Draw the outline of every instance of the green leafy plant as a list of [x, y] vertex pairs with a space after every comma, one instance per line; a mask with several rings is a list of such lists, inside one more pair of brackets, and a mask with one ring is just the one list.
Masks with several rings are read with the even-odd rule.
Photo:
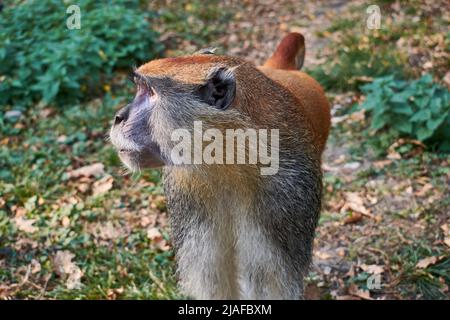
[[366, 99], [360, 106], [370, 112], [372, 116], [370, 129], [376, 132], [385, 129], [397, 136], [404, 136], [426, 142], [430, 145], [436, 145], [443, 151], [450, 151], [450, 92], [445, 88], [433, 82], [431, 75], [426, 74], [419, 79], [412, 81], [396, 80], [393, 75], [375, 79], [372, 83], [365, 85], [361, 87], [362, 92], [366, 94]]
[[[443, 78], [448, 70], [448, 58], [433, 56], [428, 58], [434, 67], [430, 69], [424, 68], [423, 56], [417, 52], [429, 50], [448, 50], [450, 43], [450, 32], [439, 29], [444, 23], [445, 18], [434, 14], [417, 1], [403, 1], [401, 7], [404, 17], [400, 18], [396, 17], [397, 13], [393, 9], [391, 0], [377, 2], [385, 14], [380, 29], [368, 29], [363, 15], [369, 3], [356, 4], [350, 8], [351, 14], [333, 20], [329, 27], [324, 31], [318, 32], [318, 36], [332, 41], [333, 45], [327, 45], [323, 53], [324, 62], [309, 71], [326, 89], [336, 91], [358, 90], [361, 85], [375, 78], [392, 74], [402, 78], [409, 79], [420, 77], [424, 70], [431, 73], [435, 78]], [[414, 17], [421, 15], [421, 23], [417, 23]]]
[[65, 12], [71, 3], [57, 0], [47, 0], [45, 1], [29, 1], [5, 8], [0, 14], [0, 104], [12, 105], [16, 108], [25, 108], [34, 102], [42, 100], [46, 103], [71, 103], [89, 96], [102, 90], [102, 85], [110, 80], [114, 69], [131, 65], [154, 57], [163, 49], [156, 41], [157, 34], [150, 29], [149, 22], [153, 14], [139, 8], [139, 1], [108, 1], [108, 4], [91, 0], [81, 0], [76, 2], [81, 11], [81, 29], [69, 29], [65, 22], [71, 15]]
[[[359, 86], [374, 77], [378, 77], [389, 74], [404, 75], [403, 65], [405, 64], [404, 57], [398, 52], [394, 50], [389, 46], [377, 44], [378, 40], [374, 36], [364, 37], [358, 34], [354, 35], [344, 35], [342, 42], [337, 47], [326, 63], [315, 68], [308, 72], [323, 85], [327, 89], [331, 89], [336, 91], [357, 90]], [[374, 45], [377, 45], [377, 50], [374, 50]]]
[[[428, 246], [421, 240], [411, 245], [405, 247], [397, 254], [393, 256], [392, 262], [402, 264], [402, 272], [400, 284], [400, 288], [413, 285], [415, 290], [421, 294], [424, 299], [449, 299], [444, 290], [450, 283], [450, 275], [448, 271], [450, 266], [450, 256], [439, 248], [432, 248]], [[422, 259], [436, 257], [437, 262], [424, 268], [417, 268], [417, 265]]]

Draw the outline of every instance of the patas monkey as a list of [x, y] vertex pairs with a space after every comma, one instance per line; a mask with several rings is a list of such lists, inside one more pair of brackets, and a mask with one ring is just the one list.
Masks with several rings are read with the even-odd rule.
[[[122, 161], [131, 169], [163, 166], [164, 189], [167, 196], [173, 243], [177, 257], [180, 285], [186, 294], [197, 299], [298, 299], [303, 297], [303, 279], [310, 265], [314, 234], [321, 206], [321, 155], [327, 139], [330, 123], [329, 105], [319, 84], [309, 76], [300, 71], [305, 53], [303, 35], [291, 33], [284, 38], [271, 58], [261, 68], [236, 57], [218, 56], [206, 50], [190, 56], [154, 60], [139, 67], [134, 73], [137, 90], [134, 100], [116, 114], [111, 132], [111, 139]], [[219, 130], [246, 128], [279, 129], [279, 169], [274, 175], [262, 175], [257, 164], [174, 164], [171, 154], [175, 144], [171, 136], [174, 130], [183, 128], [192, 133], [194, 121], [202, 121], [203, 128], [215, 128]]]

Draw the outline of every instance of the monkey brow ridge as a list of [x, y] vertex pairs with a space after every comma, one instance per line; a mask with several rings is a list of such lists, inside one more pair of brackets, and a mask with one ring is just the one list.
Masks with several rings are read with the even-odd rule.
[[147, 85], [149, 82], [149, 77], [139, 73], [135, 67], [134, 70], [131, 72], [129, 77], [131, 81], [135, 84], [143, 84]]

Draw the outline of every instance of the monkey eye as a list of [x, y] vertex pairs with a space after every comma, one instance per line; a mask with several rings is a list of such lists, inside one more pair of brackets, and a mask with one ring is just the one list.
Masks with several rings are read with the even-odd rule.
[[155, 92], [152, 86], [148, 85], [148, 83], [139, 83], [136, 85], [137, 89], [137, 95], [145, 95], [150, 96], [148, 97], [154, 96]]
[[129, 75], [129, 80], [136, 86], [138, 95], [146, 94], [147, 95], [152, 96], [156, 93], [155, 92], [154, 88], [151, 86], [149, 81], [145, 76], [140, 74], [135, 71], [134, 71]]

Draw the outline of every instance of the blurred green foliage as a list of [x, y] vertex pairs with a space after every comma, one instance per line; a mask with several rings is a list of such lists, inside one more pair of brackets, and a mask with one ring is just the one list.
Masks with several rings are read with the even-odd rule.
[[372, 83], [361, 86], [362, 93], [366, 94], [366, 98], [361, 107], [371, 112], [372, 117], [370, 129], [376, 131], [383, 129], [388, 129], [393, 136], [405, 136], [435, 145], [442, 151], [450, 151], [450, 92], [445, 88], [433, 82], [431, 75], [427, 74], [419, 79], [412, 81], [396, 80], [393, 75], [375, 79]]
[[[164, 201], [152, 209], [153, 195], [162, 196], [161, 175], [158, 171], [144, 170], [140, 176], [123, 176], [116, 152], [105, 138], [113, 115], [123, 104], [130, 100], [133, 90], [126, 88], [124, 71], [159, 54], [162, 46], [156, 42], [156, 30], [162, 34], [161, 40], [171, 55], [191, 53], [194, 47], [210, 46], [227, 31], [227, 21], [233, 18], [233, 9], [216, 0], [205, 2], [200, 1], [90, 0], [69, 1], [43, 0], [5, 0], [6, 7], [0, 15], [0, 105], [2, 109], [28, 109], [13, 116], [0, 112], [0, 290], [8, 298], [46, 299], [160, 299], [185, 298], [177, 291], [173, 250], [163, 251], [154, 246], [141, 219], [149, 215], [166, 213]], [[381, 113], [386, 126], [375, 131], [367, 130], [364, 122], [342, 122], [332, 128], [329, 146], [348, 148], [347, 158], [352, 161], [373, 160], [366, 149], [366, 141], [380, 145], [383, 153], [401, 135], [417, 137], [417, 129], [436, 125], [439, 117], [430, 109], [437, 108], [448, 115], [448, 94], [427, 79], [417, 83], [384, 78], [382, 85], [376, 77], [394, 74], [406, 79], [407, 62], [394, 43], [401, 37], [416, 35], [420, 46], [424, 35], [432, 31], [427, 24], [408, 22], [410, 26], [395, 24], [371, 34], [354, 30], [355, 19], [339, 19], [328, 31], [333, 33], [343, 29], [347, 34], [332, 44], [332, 54], [314, 75], [328, 88], [327, 93], [350, 89], [362, 89], [367, 96], [365, 104], [373, 103], [371, 113], [375, 122], [375, 112]], [[387, 237], [372, 237], [371, 247], [378, 248], [392, 257], [392, 265], [385, 270], [402, 281], [398, 287], [402, 297], [445, 298], [439, 290], [449, 285], [448, 271], [450, 260], [446, 257], [423, 270], [415, 268], [419, 260], [431, 256], [441, 257], [447, 253], [445, 245], [436, 245], [439, 236], [434, 219], [439, 223], [448, 210], [448, 201], [433, 201], [433, 206], [424, 205], [426, 213], [420, 207], [392, 221], [399, 224], [404, 220], [418, 222], [418, 216], [429, 216], [429, 240], [422, 235], [407, 240], [415, 246], [405, 248], [404, 242], [398, 241], [396, 246], [390, 246]], [[371, 179], [389, 181], [392, 176], [404, 181], [423, 176], [424, 168], [429, 170], [433, 193], [446, 192], [448, 184], [448, 155], [425, 152], [419, 156], [397, 160], [381, 168], [371, 166], [349, 182], [332, 172], [325, 172], [326, 201], [334, 201], [344, 191], [361, 191]], [[105, 166], [105, 174], [114, 176], [114, 187], [104, 195], [94, 195], [91, 189], [97, 180], [67, 180], [67, 171], [101, 161]], [[67, 289], [65, 279], [55, 273], [53, 258], [58, 250], [68, 250], [76, 255], [74, 261], [84, 273], [80, 289]], [[67, 8], [72, 3], [81, 6], [81, 30], [68, 30], [66, 26]], [[14, 221], [20, 208], [38, 230], [31, 234], [20, 229]], [[92, 229], [110, 223], [120, 232], [115, 238], [103, 239]], [[417, 114], [410, 133], [401, 130], [403, 122], [409, 122], [413, 116], [397, 111], [399, 103]], [[364, 287], [369, 274], [361, 272], [348, 279]], [[321, 221], [342, 221], [335, 211], [322, 214]], [[41, 270], [32, 272], [26, 282], [26, 269], [34, 261], [40, 262]], [[445, 139], [435, 131], [427, 141], [449, 141], [447, 120]], [[94, 99], [106, 83], [111, 84], [111, 91]], [[383, 184], [373, 190], [380, 197], [386, 195]], [[356, 241], [348, 243], [348, 252], [354, 252], [358, 247]], [[352, 263], [361, 256], [347, 255], [346, 262]], [[399, 118], [395, 123], [383, 118], [388, 114]], [[167, 227], [161, 227], [162, 236], [168, 241]], [[373, 77], [376, 81], [370, 86], [360, 87]], [[340, 112], [353, 112], [359, 107], [354, 104], [350, 111], [344, 108]], [[402, 97], [402, 92], [411, 91], [415, 88], [410, 97]], [[88, 183], [90, 190], [84, 191], [78, 187]], [[386, 212], [386, 222], [392, 216], [391, 212]], [[377, 229], [388, 230], [387, 223]], [[39, 103], [44, 98], [51, 106]], [[438, 96], [445, 96], [444, 100], [436, 102]]]
[[[334, 43], [324, 55], [325, 62], [319, 66], [309, 71], [327, 90], [344, 92], [349, 90], [358, 91], [361, 85], [370, 81], [374, 78], [390, 75], [407, 79], [421, 77], [423, 64], [419, 55], [414, 57], [415, 53], [427, 51], [431, 54], [427, 58], [432, 62], [434, 67], [428, 70], [436, 80], [443, 78], [448, 69], [448, 62], [443, 58], [438, 58], [439, 54], [433, 57], [433, 52], [440, 47], [447, 52], [450, 47], [450, 33], [441, 26], [448, 24], [440, 15], [432, 16], [432, 12], [423, 12], [419, 1], [404, 1], [401, 7], [404, 17], [398, 17], [391, 15], [390, 0], [380, 3], [382, 12], [385, 12], [380, 29], [368, 30], [365, 19], [360, 19], [360, 12], [364, 12], [370, 3], [358, 4], [353, 8], [355, 13], [353, 17], [344, 17], [335, 19], [327, 30], [318, 34], [321, 38], [331, 37]], [[442, 34], [443, 44], [439, 41]]]
[[194, 0], [192, 1], [174, 1], [169, 5], [165, 2], [158, 11], [159, 16], [164, 24], [164, 28], [176, 34], [179, 40], [188, 41], [193, 43], [199, 47], [210, 46], [225, 30], [226, 23], [230, 19], [231, 13], [218, 6], [221, 1], [217, 0], [206, 1]]
[[[405, 58], [398, 52], [392, 48], [392, 44], [386, 45], [381, 43], [384, 41], [376, 35], [362, 36], [359, 34], [345, 34], [340, 45], [336, 46], [335, 50], [326, 63], [308, 72], [315, 78], [327, 89], [336, 91], [357, 90], [361, 83], [366, 82], [372, 78], [390, 74], [403, 75], [404, 73]], [[373, 50], [374, 46], [376, 46], [377, 50]]]
[[[132, 299], [180, 298], [175, 285], [173, 251], [161, 251], [154, 248], [146, 233], [146, 228], [140, 226], [110, 241], [99, 244], [94, 235], [86, 231], [86, 225], [111, 221], [119, 228], [130, 221], [124, 218], [124, 210], [129, 207], [138, 212], [145, 209], [148, 214], [149, 194], [162, 194], [162, 188], [157, 184], [160, 179], [159, 172], [149, 171], [141, 173], [142, 180], [154, 182], [135, 192], [140, 179], [123, 176], [120, 171], [120, 163], [115, 150], [104, 138], [113, 113], [129, 99], [125, 92], [118, 91], [116, 98], [107, 93], [102, 99], [95, 99], [87, 103], [56, 108], [36, 106], [27, 110], [27, 115], [12, 119], [0, 113], [0, 261], [5, 262], [0, 268], [0, 283], [4, 285], [21, 280], [16, 272], [21, 265], [27, 265], [34, 259], [40, 263], [42, 269], [34, 275], [34, 281], [41, 282], [43, 276], [52, 275], [43, 295], [34, 287], [24, 286], [14, 294], [18, 298], [101, 299], [108, 299], [110, 291], [114, 289], [122, 290], [121, 298]], [[84, 194], [75, 188], [79, 182], [69, 180], [64, 174], [71, 168], [100, 161], [105, 165], [105, 171], [114, 177], [115, 188], [106, 194], [97, 196], [89, 192]], [[64, 278], [55, 276], [52, 258], [57, 250], [69, 250], [75, 253], [77, 262], [83, 270], [83, 285], [77, 290], [67, 289]], [[34, 219], [38, 231], [29, 234], [19, 230], [14, 222], [14, 207], [23, 206], [26, 210], [26, 219]], [[40, 245], [34, 247], [16, 247], [15, 243], [24, 237]], [[70, 224], [63, 227], [60, 222], [63, 217], [69, 218]], [[66, 203], [67, 198], [76, 197], [77, 203]], [[47, 110], [52, 110], [51, 115], [44, 115]], [[131, 220], [138, 218], [137, 214], [131, 216]]]
[[139, 9], [139, 1], [127, 1], [123, 0], [109, 1], [107, 5], [102, 1], [82, 0], [76, 2], [81, 12], [81, 28], [69, 30], [65, 21], [72, 15], [66, 11], [70, 4], [57, 0], [23, 2], [14, 7], [7, 7], [0, 15], [0, 104], [14, 105], [15, 109], [23, 109], [38, 101], [61, 104], [73, 103], [101, 90], [101, 84], [110, 81], [114, 68], [125, 67], [156, 57], [163, 47], [156, 42], [157, 34], [151, 28], [149, 22], [153, 16], [151, 12]]

